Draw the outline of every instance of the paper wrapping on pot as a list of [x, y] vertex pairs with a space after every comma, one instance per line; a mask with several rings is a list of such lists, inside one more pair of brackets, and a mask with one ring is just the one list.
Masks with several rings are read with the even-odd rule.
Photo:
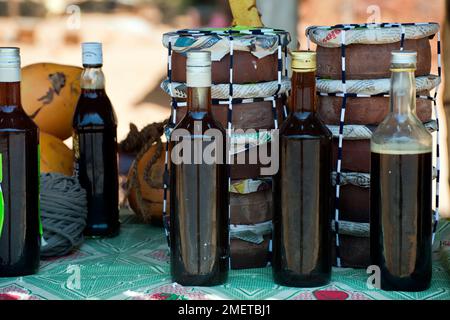
[[[231, 137], [230, 146], [230, 155], [236, 155], [256, 147], [264, 145], [272, 140], [272, 132], [267, 130], [259, 131], [255, 131], [243, 133], [238, 132], [232, 133]], [[165, 134], [167, 139], [170, 139], [171, 132], [171, 128], [166, 128], [166, 132]], [[269, 150], [270, 148], [268, 145], [267, 147]]]
[[[249, 28], [247, 27], [237, 27], [233, 28], [220, 29], [214, 28], [191, 30], [183, 30], [176, 32], [171, 32], [163, 34], [163, 45], [167, 48], [170, 42], [173, 51], [184, 54], [189, 51], [194, 50], [210, 51], [213, 62], [221, 60], [224, 56], [230, 52], [230, 43], [228, 30], [239, 31], [241, 34], [233, 34], [233, 49], [239, 51], [246, 51], [251, 53], [256, 57], [261, 58], [273, 54], [278, 48], [278, 36], [280, 39], [280, 43], [283, 47], [291, 42], [289, 33], [281, 30]], [[265, 34], [244, 34], [252, 32], [254, 30]]]
[[[371, 139], [373, 131], [378, 127], [376, 126], [354, 125], [345, 125], [343, 129], [343, 136], [345, 140], [367, 140]], [[423, 124], [428, 129], [430, 133], [437, 131], [437, 120], [431, 120]], [[331, 132], [334, 138], [338, 138], [340, 129], [338, 125], [326, 125]]]
[[[248, 98], [271, 97], [276, 94], [283, 94], [290, 90], [291, 86], [291, 80], [287, 77], [283, 77], [281, 83], [281, 87], [278, 91], [278, 81], [273, 81], [248, 84], [233, 84], [233, 98], [237, 98], [244, 99]], [[169, 80], [167, 79], [162, 82], [160, 86], [166, 93], [174, 98], [187, 98], [187, 88], [185, 83], [173, 82], [171, 87]], [[211, 91], [212, 99], [229, 99], [229, 84], [212, 84]]]
[[230, 224], [230, 235], [231, 239], [239, 239], [248, 242], [256, 244], [261, 244], [264, 240], [264, 236], [272, 234], [272, 221], [266, 221], [266, 222], [250, 225], [236, 225]]
[[[390, 80], [388, 77], [383, 79], [357, 80], [346, 80], [346, 87], [347, 93], [350, 93], [366, 95], [375, 95], [389, 92], [390, 88]], [[339, 93], [343, 92], [343, 84], [341, 80], [318, 79], [316, 83], [317, 91], [321, 93]], [[437, 87], [441, 81], [440, 77], [433, 75], [424, 76], [416, 77], [416, 92], [429, 91]]]
[[[345, 42], [347, 45], [354, 44], [380, 44], [393, 43], [401, 41], [401, 34], [402, 30], [399, 26], [387, 27], [381, 27], [375, 24], [373, 25], [367, 25], [367, 27], [346, 30], [345, 38]], [[341, 38], [342, 28], [334, 28], [318, 26], [312, 26], [306, 29], [306, 33], [310, 38], [312, 42], [324, 47], [340, 47], [342, 43]], [[425, 24], [407, 25], [404, 26], [405, 34], [405, 39], [419, 39], [432, 36], [439, 31], [439, 24], [435, 23], [423, 23]]]
[[247, 194], [266, 190], [271, 189], [271, 181], [267, 180], [246, 179], [244, 180], [233, 181], [230, 187], [230, 191], [231, 193], [242, 194]]

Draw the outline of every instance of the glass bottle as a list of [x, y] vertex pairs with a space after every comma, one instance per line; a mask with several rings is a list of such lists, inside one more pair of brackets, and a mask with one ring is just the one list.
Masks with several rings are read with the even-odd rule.
[[331, 225], [330, 220], [331, 200], [331, 170], [332, 134], [322, 121], [317, 113], [315, 76], [316, 66], [316, 53], [311, 51], [296, 51], [292, 54], [292, 82], [291, 105], [292, 111], [280, 129], [279, 138], [279, 170], [273, 179], [274, 183], [273, 199], [274, 203], [273, 262], [273, 275], [276, 283], [287, 286], [304, 287], [310, 287], [323, 285], [329, 282], [331, 273]]
[[105, 81], [102, 69], [103, 64], [101, 43], [82, 43], [84, 69], [81, 76], [81, 92], [73, 118], [73, 145], [75, 157], [75, 174], [78, 178], [81, 185], [87, 192], [88, 209], [87, 224], [85, 231], [86, 236], [113, 236], [118, 234], [120, 226], [119, 218], [117, 144], [117, 119], [113, 108], [105, 90]]
[[[213, 118], [211, 110], [211, 58], [210, 53], [197, 51], [187, 53], [187, 81], [188, 93], [187, 104], [188, 112], [175, 128], [171, 135], [170, 148], [171, 159], [170, 176], [170, 217], [171, 269], [173, 281], [183, 285], [198, 286], [208, 286], [217, 285], [225, 282], [227, 278], [229, 263], [228, 171], [225, 157], [226, 147], [225, 140], [226, 134], [220, 123]], [[215, 150], [213, 162], [204, 156], [210, 148], [215, 146]]]
[[26, 114], [21, 106], [20, 85], [21, 74], [20, 63], [20, 53], [19, 48], [0, 48], [0, 277], [13, 276], [23, 276], [33, 274], [38, 271], [42, 230], [39, 214], [39, 134], [38, 128]]
[[371, 141], [371, 254], [372, 264], [379, 266], [381, 271], [381, 288], [385, 290], [420, 291], [429, 288], [431, 277], [432, 191], [432, 136], [417, 117], [415, 112], [416, 100], [416, 87], [414, 74], [416, 67], [417, 53], [412, 51], [392, 51], [391, 69], [390, 112], [373, 134]]

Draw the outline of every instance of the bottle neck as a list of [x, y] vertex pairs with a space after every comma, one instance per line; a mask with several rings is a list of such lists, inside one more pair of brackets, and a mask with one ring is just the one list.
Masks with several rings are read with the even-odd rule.
[[21, 108], [21, 99], [20, 86], [20, 82], [0, 82], [0, 108], [5, 107], [12, 107]]
[[97, 90], [104, 90], [105, 88], [105, 79], [101, 66], [86, 66], [83, 71], [81, 75], [80, 85], [82, 90], [82, 91]]
[[298, 72], [293, 69], [292, 79], [291, 104], [292, 112], [297, 113], [316, 113], [316, 82], [315, 71], [303, 72]]
[[204, 112], [211, 113], [211, 87], [188, 87], [187, 96], [187, 105], [188, 111], [195, 112]]
[[400, 115], [408, 115], [415, 112], [416, 102], [416, 86], [414, 72], [413, 70], [405, 71], [396, 71], [394, 68], [391, 76], [390, 103], [390, 111], [395, 114]]

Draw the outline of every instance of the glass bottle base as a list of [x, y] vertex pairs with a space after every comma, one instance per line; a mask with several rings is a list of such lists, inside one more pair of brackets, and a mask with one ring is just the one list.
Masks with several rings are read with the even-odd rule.
[[227, 273], [221, 273], [219, 274], [197, 275], [172, 275], [172, 281], [173, 281], [183, 286], [215, 286], [223, 284], [227, 281], [228, 276]]
[[330, 274], [325, 274], [305, 275], [295, 274], [288, 272], [274, 272], [273, 275], [274, 281], [279, 285], [290, 287], [300, 287], [305, 288], [316, 287], [320, 287], [326, 285], [330, 282], [331, 278]]
[[101, 238], [105, 237], [109, 238], [117, 236], [120, 232], [120, 224], [119, 222], [116, 226], [104, 228], [104, 227], [87, 226], [84, 231], [84, 233], [85, 237], [90, 238]]

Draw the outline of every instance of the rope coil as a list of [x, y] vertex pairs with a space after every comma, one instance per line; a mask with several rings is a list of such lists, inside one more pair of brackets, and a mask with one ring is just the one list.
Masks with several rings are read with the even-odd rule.
[[83, 232], [86, 225], [87, 207], [86, 191], [80, 185], [78, 181], [75, 177], [70, 177], [57, 173], [46, 173], [41, 175], [41, 194], [40, 198], [41, 216], [43, 227], [43, 243], [41, 247], [41, 256], [45, 257], [62, 256], [67, 254], [75, 248], [81, 245], [83, 241]]

